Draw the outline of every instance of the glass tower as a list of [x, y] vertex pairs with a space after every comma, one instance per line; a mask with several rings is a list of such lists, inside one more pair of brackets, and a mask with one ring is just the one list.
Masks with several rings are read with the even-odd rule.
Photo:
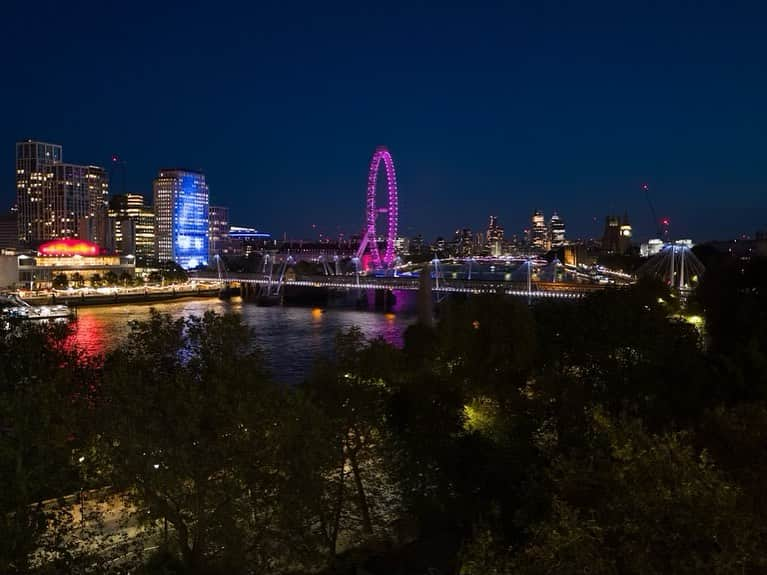
[[156, 255], [161, 262], [171, 260], [186, 269], [208, 264], [208, 208], [209, 194], [205, 176], [201, 172], [182, 169], [165, 169], [160, 172], [153, 185], [154, 193], [156, 237]]

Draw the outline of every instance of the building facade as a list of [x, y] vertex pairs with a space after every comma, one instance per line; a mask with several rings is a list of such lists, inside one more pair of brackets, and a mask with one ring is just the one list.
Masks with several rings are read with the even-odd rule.
[[181, 169], [163, 169], [153, 183], [155, 216], [156, 252], [159, 262], [173, 261], [186, 269], [208, 264], [209, 251], [208, 235], [209, 231], [208, 214], [209, 190], [203, 173], [197, 171]]
[[61, 145], [29, 140], [16, 143], [16, 202], [19, 245], [28, 246], [53, 239], [76, 237], [102, 245], [108, 241], [107, 202], [109, 190], [109, 183], [106, 170], [100, 166], [69, 164], [63, 163]]
[[139, 194], [122, 194], [111, 197], [109, 205], [109, 215], [112, 227], [115, 247], [115, 251], [119, 254], [134, 255], [141, 264], [156, 262], [155, 239], [155, 217], [154, 210], [145, 204], [144, 196]]
[[499, 256], [503, 252], [504, 230], [503, 226], [499, 224], [496, 216], [490, 216], [487, 230], [485, 238], [486, 240], [486, 248], [492, 256]]
[[231, 253], [235, 255], [242, 255], [246, 256], [263, 251], [267, 244], [272, 242], [270, 233], [260, 232], [256, 229], [236, 226], [230, 226], [229, 231], [229, 241], [232, 249]]
[[474, 237], [470, 228], [464, 228], [456, 230], [453, 242], [453, 252], [455, 256], [464, 257], [474, 255]]
[[548, 233], [545, 221], [545, 217], [542, 210], [536, 210], [531, 217], [530, 240], [531, 247], [540, 250], [546, 250], [549, 248], [548, 241]]
[[209, 252], [209, 262], [213, 261], [214, 256], [225, 254], [230, 252], [229, 231], [230, 226], [229, 219], [229, 211], [228, 207], [218, 206], [209, 206], [208, 211], [208, 230]]
[[15, 212], [11, 212], [9, 213], [0, 215], [0, 250], [5, 249], [16, 249], [18, 246], [18, 229], [17, 216]]
[[608, 215], [605, 220], [605, 225], [602, 242], [602, 251], [606, 253], [611, 253], [624, 254], [628, 252], [631, 246], [633, 232], [626, 212], [622, 217], [612, 215]]
[[566, 232], [565, 223], [555, 210], [551, 217], [549, 224], [549, 242], [551, 248], [557, 248], [563, 246], [566, 240]]
[[119, 281], [135, 276], [135, 259], [131, 256], [122, 256], [106, 254], [100, 246], [80, 239], [61, 239], [43, 243], [34, 251], [23, 253], [0, 253], [0, 289], [27, 289], [31, 290], [48, 289], [54, 286], [55, 280], [62, 275], [66, 279], [66, 283], [73, 287], [85, 287], [97, 281], [102, 281], [110, 276]]

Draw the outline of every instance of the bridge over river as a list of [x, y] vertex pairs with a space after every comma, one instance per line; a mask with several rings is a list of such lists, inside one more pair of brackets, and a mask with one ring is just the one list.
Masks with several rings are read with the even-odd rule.
[[[304, 276], [286, 277], [281, 280], [263, 274], [229, 273], [220, 276], [211, 272], [198, 272], [192, 275], [197, 280], [221, 282], [222, 286], [238, 286], [255, 291], [266, 290], [270, 293], [276, 293], [283, 288], [290, 286], [331, 290], [357, 290], [419, 291], [421, 284], [419, 276], [332, 275]], [[603, 285], [585, 283], [530, 281], [532, 282], [473, 280], [432, 277], [431, 290], [436, 293], [445, 294], [499, 294], [532, 298], [574, 299], [604, 289]]]

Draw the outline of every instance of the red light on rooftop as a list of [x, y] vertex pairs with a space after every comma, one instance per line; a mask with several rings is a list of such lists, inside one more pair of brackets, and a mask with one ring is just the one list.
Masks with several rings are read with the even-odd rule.
[[99, 255], [101, 251], [100, 247], [94, 243], [79, 239], [60, 239], [47, 242], [39, 246], [38, 251], [41, 255], [52, 256], [73, 256], [77, 255], [86, 256], [92, 256]]

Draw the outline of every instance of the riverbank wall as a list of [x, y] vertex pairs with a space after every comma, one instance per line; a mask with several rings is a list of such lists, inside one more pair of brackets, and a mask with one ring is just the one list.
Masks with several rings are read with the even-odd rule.
[[50, 294], [26, 294], [23, 299], [31, 305], [55, 305], [62, 304], [72, 307], [147, 303], [160, 302], [188, 298], [213, 298], [219, 296], [219, 288], [187, 288], [179, 287], [177, 288], [163, 288], [159, 291], [148, 288], [143, 291], [119, 291], [111, 293], [78, 293], [68, 294], [64, 293]]

